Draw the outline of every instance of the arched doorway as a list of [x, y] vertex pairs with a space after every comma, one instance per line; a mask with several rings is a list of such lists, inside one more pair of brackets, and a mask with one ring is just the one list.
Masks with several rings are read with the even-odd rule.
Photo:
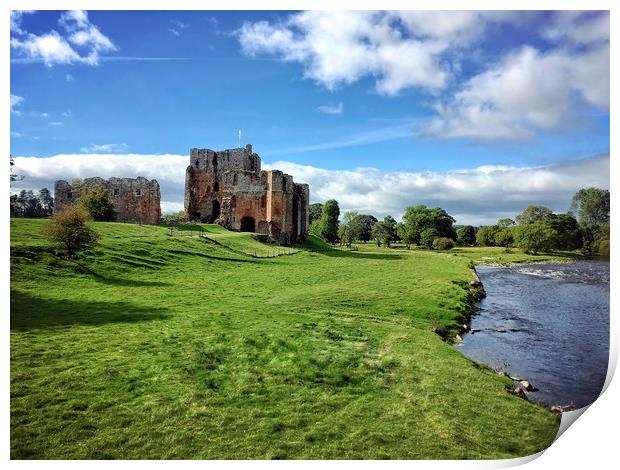
[[253, 217], [243, 217], [241, 220], [241, 226], [240, 231], [245, 232], [254, 232], [256, 231], [256, 227], [255, 220]]

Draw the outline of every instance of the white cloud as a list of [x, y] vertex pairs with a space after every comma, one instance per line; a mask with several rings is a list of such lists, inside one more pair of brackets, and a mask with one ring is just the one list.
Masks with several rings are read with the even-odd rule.
[[11, 94], [10, 97], [10, 111], [13, 113], [17, 114], [21, 114], [21, 111], [14, 109], [18, 106], [24, 101], [24, 98], [20, 96]]
[[58, 121], [54, 121], [50, 122], [50, 125], [55, 126], [62, 126], [63, 124], [62, 122]]
[[552, 41], [568, 41], [580, 45], [585, 45], [603, 41], [604, 42], [609, 41], [610, 33], [610, 21], [609, 12], [601, 11], [584, 12], [582, 11], [558, 11], [553, 13], [553, 18], [549, 26], [543, 29], [542, 33], [544, 37]]
[[513, 140], [530, 138], [539, 130], [555, 130], [563, 128], [574, 113], [576, 102], [604, 110], [609, 109], [609, 44], [603, 44], [589, 50], [573, 53], [563, 49], [544, 53], [528, 46], [508, 55], [485, 71], [466, 80], [449, 99], [435, 103], [434, 108], [437, 114], [422, 130], [425, 134], [443, 138], [467, 138], [481, 140]]
[[[250, 56], [267, 54], [286, 62], [300, 63], [304, 69], [304, 76], [332, 90], [367, 77], [374, 78], [377, 93], [392, 96], [410, 88], [421, 89], [436, 97], [432, 108], [437, 114], [423, 129], [423, 134], [443, 138], [461, 138], [477, 140], [515, 140], [531, 138], [539, 130], [564, 130], [586, 105], [606, 111], [609, 107], [609, 12], [551, 12], [470, 11], [334, 12], [308, 11], [292, 14], [279, 21], [245, 22], [236, 34], [243, 52]], [[541, 50], [525, 45], [492, 62], [473, 59], [484, 47], [488, 30], [506, 23], [522, 28], [529, 34], [538, 34], [550, 41], [551, 48]], [[463, 64], [466, 60], [479, 70], [463, 79]]]
[[23, 136], [23, 134], [18, 132], [12, 131], [11, 130], [10, 135], [11, 137], [18, 138], [22, 138]]
[[180, 36], [180, 32], [177, 30], [173, 28], [168, 28], [168, 31], [175, 36]]
[[343, 103], [341, 102], [337, 104], [339, 105], [322, 105], [317, 107], [317, 111], [324, 114], [337, 115], [342, 114], [343, 112]]
[[289, 16], [285, 22], [276, 25], [263, 21], [253, 23], [245, 22], [237, 33], [243, 52], [251, 56], [262, 54], [276, 55], [284, 61], [302, 63], [305, 68], [305, 76], [331, 89], [343, 84], [350, 84], [366, 76], [376, 76], [376, 88], [379, 93], [393, 95], [408, 87], [422, 87], [429, 90], [439, 90], [445, 86], [447, 75], [445, 67], [441, 64], [440, 56], [449, 45], [449, 41], [432, 39], [420, 40], [410, 36], [405, 38], [401, 31], [406, 25], [393, 13], [382, 12], [338, 11], [331, 12], [307, 11]]
[[95, 153], [104, 153], [106, 152], [117, 153], [126, 151], [128, 147], [125, 143], [114, 143], [110, 144], [93, 144], [89, 146], [80, 147], [80, 151], [84, 153], [94, 152]]
[[24, 34], [24, 32], [21, 28], [21, 21], [24, 14], [31, 14], [35, 12], [31, 10], [10, 10], [10, 32], [17, 34]]
[[[262, 165], [266, 168], [279, 169], [293, 175], [295, 181], [310, 183], [311, 202], [322, 202], [333, 197], [339, 201], [341, 210], [356, 210], [382, 217], [387, 214], [400, 218], [406, 206], [420, 203], [443, 207], [461, 223], [481, 224], [494, 222], [501, 217], [513, 217], [530, 204], [542, 204], [556, 211], [566, 211], [575, 192], [580, 188], [594, 186], [609, 189], [609, 155], [587, 159], [566, 162], [545, 167], [527, 168], [488, 165], [473, 169], [442, 172], [387, 172], [371, 168], [360, 168], [352, 170], [329, 170], [282, 161]], [[16, 166], [27, 177], [14, 186], [14, 190], [52, 188], [54, 180], [100, 176], [106, 178], [113, 176], [155, 178], [160, 182], [164, 210], [178, 210], [183, 204], [185, 170], [189, 159], [187, 155], [85, 154], [74, 154], [40, 158], [19, 156], [15, 158]]]
[[[81, 63], [91, 65], [98, 65], [100, 53], [117, 50], [115, 46], [110, 39], [101, 32], [98, 27], [90, 23], [87, 12], [78, 10], [62, 13], [58, 23], [65, 31], [65, 36], [54, 30], [40, 35], [29, 33], [19, 30], [19, 35], [24, 37], [11, 37], [11, 47], [29, 59], [40, 60], [48, 66], [59, 64]], [[71, 45], [77, 46], [78, 51]]]
[[65, 76], [65, 80], [68, 82], [70, 82], [74, 80], [74, 79], [73, 75], [69, 74], [66, 74]]
[[452, 77], [452, 70], [459, 66], [455, 53], [471, 45], [480, 38], [491, 23], [506, 22], [522, 23], [529, 14], [521, 12], [431, 11], [370, 12], [364, 11], [307, 11], [290, 15], [284, 21], [271, 23], [266, 21], [244, 23], [237, 33], [243, 52], [251, 56], [262, 54], [274, 55], [287, 62], [295, 62], [303, 64], [305, 76], [331, 89], [343, 84], [349, 84], [368, 76], [375, 78], [377, 93], [394, 96], [406, 88], [417, 87], [433, 92], [445, 89]]

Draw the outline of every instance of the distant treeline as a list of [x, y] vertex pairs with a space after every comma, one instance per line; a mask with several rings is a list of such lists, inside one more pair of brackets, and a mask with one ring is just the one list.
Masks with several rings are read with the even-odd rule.
[[31, 190], [23, 190], [19, 193], [10, 196], [10, 213], [11, 217], [26, 217], [30, 218], [43, 217], [48, 217], [53, 213], [54, 205], [54, 199], [47, 188], [42, 188], [36, 196]]
[[310, 205], [310, 233], [332, 244], [338, 243], [349, 247], [356, 241], [365, 243], [372, 240], [380, 246], [390, 246], [398, 242], [409, 248], [414, 245], [430, 249], [452, 249], [455, 245], [468, 246], [500, 246], [507, 250], [518, 247], [529, 253], [547, 252], [553, 250], [581, 250], [587, 254], [609, 256], [609, 230], [610, 198], [609, 191], [597, 188], [580, 189], [573, 198], [570, 212], [555, 214], [548, 207], [531, 205], [513, 219], [503, 218], [493, 225], [476, 227], [469, 225], [454, 227], [455, 219], [441, 208], [431, 208], [421, 205], [407, 207], [401, 221], [397, 223], [393, 217], [388, 215], [381, 222], [375, 216], [351, 211], [345, 212], [341, 221], [338, 202], [334, 200]]

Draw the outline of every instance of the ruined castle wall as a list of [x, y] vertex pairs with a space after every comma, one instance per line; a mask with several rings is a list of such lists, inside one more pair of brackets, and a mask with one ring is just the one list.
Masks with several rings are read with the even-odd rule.
[[160, 198], [160, 190], [158, 182], [141, 177], [135, 178], [111, 178], [107, 180], [97, 177], [85, 179], [77, 184], [73, 185], [65, 181], [61, 180], [55, 182], [55, 201], [59, 201], [55, 206], [55, 211], [59, 211], [68, 205], [75, 204], [82, 193], [90, 189], [104, 188], [110, 193], [114, 206], [115, 220], [123, 222], [140, 223], [158, 223], [161, 217]]

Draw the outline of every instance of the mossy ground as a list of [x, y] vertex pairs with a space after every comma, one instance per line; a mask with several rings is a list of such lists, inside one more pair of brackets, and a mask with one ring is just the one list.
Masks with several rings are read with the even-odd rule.
[[[500, 250], [466, 250], [444, 253], [359, 246], [357, 251], [330, 250], [314, 239], [295, 250], [282, 250], [259, 243], [246, 234], [230, 234], [219, 227], [203, 226], [207, 239], [163, 227], [105, 223], [94, 224], [103, 239], [92, 253], [71, 261], [57, 257], [40, 233], [46, 220], [11, 220], [11, 454], [12, 458], [63, 459], [247, 459], [301, 458], [362, 459], [454, 459], [507, 458], [527, 455], [548, 447], [558, 429], [556, 415], [507, 393], [508, 379], [467, 359], [432, 330], [458, 326], [470, 309], [467, 285], [472, 280], [471, 259], [504, 256]], [[535, 259], [515, 252], [514, 259]], [[286, 256], [259, 257], [294, 252]]]

